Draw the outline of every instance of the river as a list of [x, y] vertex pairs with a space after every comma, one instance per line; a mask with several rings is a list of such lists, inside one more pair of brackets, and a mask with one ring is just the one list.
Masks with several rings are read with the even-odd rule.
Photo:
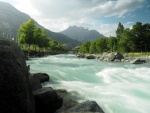
[[43, 84], [44, 87], [51, 87], [55, 89], [67, 89], [67, 91], [72, 92], [74, 98], [79, 101], [91, 100], [95, 100], [101, 107], [105, 113], [150, 113], [150, 62], [143, 64], [135, 64], [116, 62], [102, 62], [94, 60], [80, 59], [73, 55], [53, 55], [48, 57], [40, 58], [33, 58], [27, 61], [27, 64], [30, 65], [31, 70], [29, 71], [33, 72], [43, 72], [49, 74], [51, 79], [50, 81]]

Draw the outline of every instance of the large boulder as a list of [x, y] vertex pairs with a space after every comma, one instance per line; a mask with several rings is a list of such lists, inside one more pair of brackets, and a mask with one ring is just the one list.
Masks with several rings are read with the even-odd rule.
[[109, 53], [108, 52], [107, 56], [109, 60], [110, 61], [114, 61], [116, 57], [115, 53], [113, 52]]
[[124, 57], [121, 53], [117, 52], [116, 52], [115, 56], [115, 60], [120, 60], [120, 62], [123, 58], [124, 60]]
[[63, 102], [62, 98], [60, 98], [52, 88], [46, 87], [44, 88], [42, 88], [37, 90], [33, 92], [35, 100], [36, 113], [54, 113], [57, 109], [61, 107]]
[[109, 54], [105, 52], [96, 59], [101, 60], [108, 60], [107, 55]]
[[20, 50], [15, 42], [8, 40], [1, 39], [0, 42], [0, 113], [35, 113], [34, 100], [34, 98], [31, 89], [28, 74], [28, 70], [26, 64], [24, 55], [22, 51]]
[[44, 73], [33, 73], [29, 75], [40, 80], [41, 83], [48, 81], [49, 81], [50, 78], [48, 74]]
[[31, 76], [29, 77], [32, 91], [36, 91], [38, 89], [42, 88], [42, 86], [40, 80], [38, 78]]
[[106, 53], [107, 52], [103, 53], [103, 54], [99, 59], [98, 57], [99, 60], [108, 61], [120, 61], [125, 58], [124, 57], [121, 53], [117, 52], [110, 52]]
[[67, 110], [66, 112], [91, 112], [104, 113], [104, 112], [98, 105], [95, 101], [88, 101], [84, 102], [78, 105]]

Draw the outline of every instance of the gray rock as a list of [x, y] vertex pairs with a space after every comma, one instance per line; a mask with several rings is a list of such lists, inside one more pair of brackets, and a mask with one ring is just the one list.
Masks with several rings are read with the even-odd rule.
[[110, 61], [114, 61], [116, 57], [115, 53], [113, 52], [109, 53], [108, 52], [107, 56], [109, 60]]
[[64, 89], [59, 89], [54, 91], [63, 99], [63, 104], [61, 108], [56, 111], [56, 113], [61, 113], [72, 107], [73, 107], [79, 104], [77, 101], [73, 100], [72, 96], [70, 95], [73, 95], [69, 92], [68, 92]]
[[37, 90], [33, 92], [35, 100], [36, 113], [54, 113], [57, 109], [61, 107], [63, 102], [62, 98], [60, 98], [52, 88], [46, 87], [44, 88], [42, 88]]
[[15, 42], [9, 40], [5, 40], [3, 39], [1, 40], [0, 41], [0, 113], [35, 113], [34, 100], [30, 85], [27, 68], [24, 55], [22, 52], [18, 47]]
[[90, 59], [95, 59], [95, 56], [93, 55], [85, 55], [85, 58]]
[[121, 53], [117, 52], [105, 53], [107, 52], [103, 53], [103, 55], [99, 58], [98, 59], [98, 60], [109, 61], [122, 61], [120, 60], [124, 59], [124, 57]]
[[36, 91], [38, 89], [42, 88], [42, 86], [40, 80], [37, 78], [32, 76], [28, 77], [30, 78], [30, 82], [32, 91]]
[[138, 58], [131, 60], [130, 63], [135, 64], [141, 64], [146, 63], [146, 61], [139, 58]]
[[120, 53], [118, 51], [115, 55], [115, 59], [117, 59], [121, 61], [123, 58], [124, 60], [124, 56]]
[[84, 54], [77, 54], [77, 57], [82, 58], [86, 57], [85, 56]]
[[92, 112], [105, 113], [103, 111], [98, 105], [95, 101], [87, 101], [85, 102], [80, 104], [67, 110], [66, 112]]

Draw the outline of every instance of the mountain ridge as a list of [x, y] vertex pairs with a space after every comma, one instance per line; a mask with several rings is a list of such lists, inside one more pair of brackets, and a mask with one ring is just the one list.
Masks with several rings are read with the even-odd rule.
[[81, 42], [87, 41], [91, 41], [95, 40], [99, 38], [106, 37], [104, 35], [99, 33], [98, 31], [94, 30], [90, 30], [86, 28], [83, 27], [72, 26], [68, 27], [66, 30], [59, 32], [66, 35], [73, 39], [75, 39]]

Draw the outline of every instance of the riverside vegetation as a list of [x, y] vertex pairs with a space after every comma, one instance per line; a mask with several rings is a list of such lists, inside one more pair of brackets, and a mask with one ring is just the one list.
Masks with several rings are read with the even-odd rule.
[[124, 28], [124, 26], [119, 22], [116, 32], [116, 37], [113, 37], [111, 36], [107, 38], [100, 38], [96, 40], [91, 42], [89, 41], [83, 42], [83, 44], [79, 47], [74, 48], [73, 51], [75, 53], [92, 54], [100, 54], [104, 52], [108, 52], [108, 51], [112, 52], [129, 53], [128, 55], [135, 57], [143, 55], [145, 56], [149, 56], [150, 46], [150, 25], [149, 23], [143, 24], [140, 22], [138, 22], [134, 25], [133, 25], [131, 29], [129, 28]]
[[29, 21], [23, 23], [20, 27], [18, 31], [19, 31], [18, 35], [19, 45], [23, 51], [25, 51], [31, 55], [42, 54], [47, 53], [56, 54], [60, 53], [64, 53], [68, 50], [65, 47], [65, 46], [58, 42], [51, 39], [52, 38], [47, 37], [46, 32], [46, 30], [44, 29], [42, 29], [35, 25], [35, 23], [33, 19], [32, 19], [28, 20]]

